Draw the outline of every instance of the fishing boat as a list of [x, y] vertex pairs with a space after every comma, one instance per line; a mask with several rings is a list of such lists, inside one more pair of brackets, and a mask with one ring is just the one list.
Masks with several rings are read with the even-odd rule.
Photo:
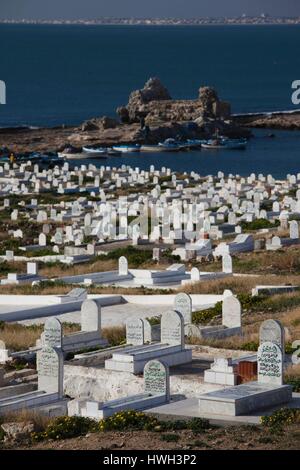
[[157, 145], [164, 151], [172, 151], [170, 152], [178, 151], [182, 149], [182, 145], [179, 144], [175, 139], [169, 138], [164, 141], [165, 142], [161, 142]]
[[159, 145], [150, 145], [144, 144], [146, 145], [142, 145], [140, 151], [143, 152], [162, 152], [164, 149]]
[[221, 149], [234, 150], [245, 149], [247, 144], [247, 140], [245, 139], [237, 139], [221, 138], [218, 138], [214, 139], [210, 139], [205, 142], [201, 143], [201, 148], [206, 149]]
[[116, 145], [112, 147], [114, 151], [115, 150], [124, 153], [126, 153], [139, 152], [141, 147], [139, 144], [129, 144], [125, 145]]
[[85, 146], [82, 148], [83, 152], [94, 155], [106, 155], [107, 153], [107, 148], [103, 147], [85, 147]]

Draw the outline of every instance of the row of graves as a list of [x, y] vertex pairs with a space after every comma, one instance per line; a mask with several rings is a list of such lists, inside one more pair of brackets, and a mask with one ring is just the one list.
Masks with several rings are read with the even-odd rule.
[[[232, 259], [229, 254], [222, 255], [222, 271], [218, 272], [201, 272], [198, 268], [194, 267], [188, 273], [184, 264], [176, 263], [171, 265], [164, 270], [142, 269], [129, 269], [128, 264], [128, 259], [124, 256], [120, 257], [118, 263], [118, 270], [88, 273], [69, 276], [62, 276], [51, 280], [73, 285], [77, 284], [86, 286], [95, 285], [109, 285], [134, 286], [132, 287], [145, 286], [157, 287], [166, 286], [178, 286], [202, 280], [218, 279], [233, 274]], [[17, 273], [8, 273], [6, 278], [0, 280], [1, 285], [16, 284], [14, 285], [25, 284], [36, 285], [41, 281], [50, 280], [44, 276], [43, 277], [38, 274], [38, 262], [27, 262], [27, 274]]]
[[[107, 417], [118, 411], [126, 409], [147, 410], [160, 410], [164, 414], [173, 413], [173, 402], [189, 417], [191, 399], [198, 400], [198, 415], [212, 417], [247, 416], [275, 406], [292, 403], [292, 387], [283, 384], [284, 358], [284, 329], [278, 321], [265, 320], [260, 327], [260, 345], [256, 355], [240, 357], [234, 360], [218, 357], [204, 373], [204, 378], [200, 382], [197, 374], [185, 380], [185, 389], [200, 390], [193, 398], [175, 394], [178, 389], [178, 377], [184, 370], [178, 372], [178, 367], [189, 367], [193, 362], [193, 346], [185, 346], [185, 338], [192, 327], [192, 302], [189, 295], [181, 293], [175, 297], [174, 310], [164, 313], [159, 324], [153, 324], [148, 319], [130, 318], [126, 324], [126, 345], [106, 349], [107, 343], [101, 336], [101, 308], [99, 302], [92, 300], [84, 301], [82, 311], [82, 331], [63, 336], [61, 322], [55, 317], [46, 320], [44, 332], [35, 349], [37, 369], [37, 389], [24, 392], [24, 384], [9, 386], [5, 384], [0, 387], [0, 414], [31, 407], [49, 415], [64, 414], [86, 416], [96, 419]], [[213, 331], [208, 329], [207, 333], [218, 338], [220, 333], [224, 331], [235, 336], [242, 333], [241, 324], [241, 309], [238, 300], [228, 291], [223, 299], [222, 325]], [[257, 379], [238, 385], [242, 367], [250, 363], [257, 366]], [[92, 344], [96, 345], [102, 349], [88, 353], [78, 354], [73, 361], [63, 364], [66, 352], [79, 350]], [[100, 352], [102, 362], [86, 367], [82, 362], [76, 364], [77, 360], [85, 356], [97, 356]], [[87, 378], [84, 369], [93, 376], [94, 388], [87, 388], [85, 382]], [[201, 395], [201, 383], [213, 389]], [[111, 399], [112, 393], [117, 390], [118, 398]], [[102, 373], [101, 380], [97, 381], [98, 372]], [[172, 395], [172, 382], [176, 386]], [[66, 393], [72, 400], [65, 398]]]
[[[9, 164], [0, 167], [0, 194], [5, 197], [2, 209], [8, 212], [13, 223], [23, 219], [39, 225], [41, 230], [36, 243], [28, 244], [22, 229], [12, 230], [9, 235], [19, 240], [22, 251], [37, 251], [48, 248], [53, 253], [53, 261], [59, 260], [68, 263], [84, 263], [99, 252], [105, 243], [124, 240], [134, 244], [160, 244], [174, 247], [173, 253], [180, 256], [185, 261], [194, 258], [200, 259], [211, 255], [215, 257], [264, 248], [273, 250], [281, 247], [299, 243], [298, 225], [296, 219], [300, 212], [300, 191], [298, 187], [300, 175], [288, 175], [286, 180], [275, 180], [271, 175], [265, 176], [252, 174], [246, 178], [230, 174], [226, 179], [222, 171], [215, 177], [211, 176], [203, 177], [194, 172], [186, 173], [179, 179], [171, 169], [163, 167], [158, 170], [152, 165], [148, 171], [123, 165], [119, 168], [102, 166], [98, 168], [93, 165], [71, 168], [67, 161], [61, 168], [41, 169], [38, 165], [30, 166], [25, 163], [11, 168]], [[271, 228], [265, 230], [274, 236], [266, 245], [260, 240], [254, 240], [253, 236], [242, 233], [242, 222], [249, 223], [262, 219], [271, 223]], [[45, 192], [72, 196], [72, 200], [63, 200], [59, 202], [40, 203], [38, 197]], [[20, 196], [29, 194], [37, 195], [28, 202], [25, 198], [12, 208], [9, 197], [12, 193]], [[289, 237], [280, 238], [276, 232], [278, 220], [282, 230], [290, 229]], [[130, 190], [129, 196], [117, 196], [119, 190]], [[132, 188], [143, 187], [140, 192], [132, 193]], [[52, 256], [47, 255], [41, 259], [49, 261]], [[234, 240], [226, 243], [226, 238], [233, 236]], [[149, 231], [148, 222], [151, 213], [151, 226]], [[222, 241], [214, 248], [214, 241]], [[78, 194], [78, 198], [73, 200], [74, 194]], [[88, 236], [89, 243], [84, 243]]]

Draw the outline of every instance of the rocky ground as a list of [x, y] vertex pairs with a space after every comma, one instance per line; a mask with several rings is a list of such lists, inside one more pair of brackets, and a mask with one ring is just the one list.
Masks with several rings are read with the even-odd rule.
[[190, 450], [194, 449], [207, 450], [299, 450], [300, 446], [300, 434], [299, 425], [292, 425], [286, 427], [283, 432], [277, 433], [273, 433], [260, 426], [235, 426], [224, 428], [220, 428], [210, 429], [197, 434], [187, 430], [166, 432], [129, 431], [125, 432], [114, 432], [94, 433], [84, 436], [65, 440], [41, 442], [33, 445], [27, 444], [2, 444], [2, 448], [11, 449], [15, 449], [46, 450], [50, 449], [59, 450], [103, 450], [107, 449], [130, 450]]
[[283, 130], [300, 130], [300, 112], [290, 113], [279, 113], [268, 115], [269, 114], [252, 115], [238, 116], [233, 118], [234, 122], [239, 126], [245, 126], [249, 128], [263, 128]]

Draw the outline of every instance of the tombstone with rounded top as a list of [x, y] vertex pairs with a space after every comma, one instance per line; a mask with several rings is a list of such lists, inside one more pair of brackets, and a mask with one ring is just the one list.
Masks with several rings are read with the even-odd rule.
[[194, 267], [191, 270], [191, 281], [194, 282], [200, 281], [200, 272], [198, 268]]
[[170, 397], [170, 386], [169, 371], [169, 367], [161, 361], [157, 360], [151, 360], [145, 364], [144, 371], [144, 389], [145, 393], [149, 393], [152, 395], [165, 395], [168, 401]]
[[241, 327], [241, 305], [238, 299], [233, 295], [229, 296], [229, 295], [224, 298], [222, 305], [222, 325], [228, 328], [237, 328]]
[[181, 313], [184, 319], [184, 323], [187, 324], [192, 323], [192, 301], [191, 296], [185, 293], [180, 293], [175, 296], [174, 305], [174, 310], [177, 312]]
[[62, 346], [62, 327], [61, 323], [57, 318], [53, 317], [47, 319], [44, 326], [44, 331], [42, 337], [42, 345], [45, 346], [61, 348]]
[[101, 332], [101, 305], [100, 300], [95, 299], [91, 300], [87, 299], [82, 303], [81, 310], [81, 331], [90, 332], [95, 331]]
[[284, 361], [283, 353], [280, 347], [275, 343], [271, 341], [267, 341], [260, 344], [257, 354], [258, 370], [258, 382], [279, 385], [283, 385], [283, 359]]
[[144, 343], [144, 324], [142, 319], [132, 317], [134, 318], [129, 318], [126, 322], [126, 342], [127, 344], [136, 345], [143, 345]]
[[163, 314], [161, 320], [161, 343], [170, 345], [175, 346], [179, 346], [184, 347], [184, 320], [183, 316], [180, 312], [174, 311], [170, 311]]
[[230, 254], [224, 254], [222, 257], [222, 271], [225, 273], [232, 274], [233, 270], [232, 265], [232, 258]]
[[53, 348], [46, 344], [41, 350], [37, 351], [37, 360], [38, 382], [38, 390], [47, 392], [48, 393], [57, 393], [61, 399], [63, 395], [63, 367], [64, 363], [62, 351], [58, 348]]
[[119, 271], [119, 275], [128, 275], [128, 262], [126, 257], [122, 256], [119, 259], [118, 265]]
[[293, 239], [298, 239], [299, 237], [299, 233], [298, 222], [296, 220], [292, 220], [290, 223], [290, 238]]
[[267, 342], [271, 342], [276, 344], [282, 349], [280, 350], [285, 351], [284, 330], [280, 322], [272, 319], [268, 319], [263, 322], [260, 327], [259, 336], [259, 340], [260, 344]]

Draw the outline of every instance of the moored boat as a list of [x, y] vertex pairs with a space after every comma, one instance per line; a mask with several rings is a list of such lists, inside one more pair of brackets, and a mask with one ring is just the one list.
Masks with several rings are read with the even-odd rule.
[[247, 144], [247, 140], [245, 139], [236, 139], [222, 138], [219, 138], [215, 139], [210, 139], [205, 142], [201, 143], [201, 148], [206, 149], [223, 149], [232, 150], [245, 149]]
[[112, 147], [113, 149], [114, 150], [119, 151], [123, 153], [126, 153], [139, 152], [141, 147], [139, 144], [128, 144], [126, 145], [116, 145]]
[[106, 155], [107, 153], [107, 148], [103, 147], [85, 147], [85, 146], [82, 148], [83, 152], [94, 155]]
[[140, 149], [141, 152], [162, 152], [164, 150], [161, 146], [157, 145], [150, 145], [144, 144], [146, 145], [142, 145]]

